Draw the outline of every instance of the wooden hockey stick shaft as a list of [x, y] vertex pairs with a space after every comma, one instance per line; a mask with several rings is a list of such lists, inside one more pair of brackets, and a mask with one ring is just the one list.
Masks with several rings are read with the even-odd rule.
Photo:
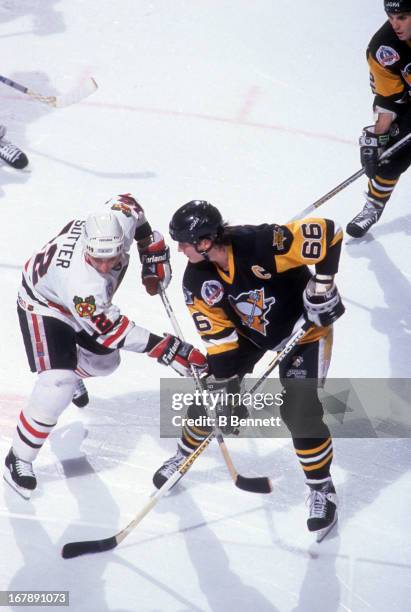
[[[355, 181], [362, 176], [365, 172], [364, 168], [362, 168], [326, 194], [291, 218], [289, 222], [302, 219], [310, 214], [323, 204], [329, 200]], [[395, 153], [408, 144], [411, 140], [411, 132], [410, 132], [387, 150], [383, 152], [379, 160], [380, 163], [387, 160]]]
[[[261, 493], [270, 493], [272, 490], [271, 480], [267, 477], [259, 477], [251, 478], [245, 477], [238, 473], [231, 458], [230, 454], [224, 440], [221, 430], [215, 426], [214, 432], [219, 448], [231, 477], [237, 487], [250, 492]], [[177, 320], [164, 288], [160, 288], [160, 295], [167, 314], [171, 322], [177, 336], [184, 341], [184, 337], [180, 326]], [[197, 387], [200, 392], [204, 392], [204, 387], [195, 366], [191, 366], [191, 370]]]
[[284, 347], [274, 358], [269, 364], [264, 372], [256, 382], [248, 391], [251, 395], [257, 391], [265, 381], [273, 370], [293, 351], [298, 344], [306, 335], [308, 331], [313, 325], [313, 324], [305, 320], [301, 325], [288, 340]]
[[47, 96], [34, 91], [19, 83], [0, 74], [0, 82], [26, 95], [35, 100], [56, 108], [60, 108], [74, 104], [93, 93], [98, 87], [96, 81], [91, 77], [87, 79], [69, 92], [65, 94], [54, 96]]
[[186, 473], [195, 461], [203, 452], [208, 446], [216, 434], [212, 431], [202, 442], [197, 449], [190, 454], [178, 469], [150, 498], [143, 508], [136, 515], [129, 524], [113, 536], [107, 538], [94, 540], [69, 542], [64, 545], [62, 549], [62, 557], [66, 559], [80, 556], [84, 554], [108, 551], [114, 548], [129, 535], [132, 531], [154, 507], [159, 501]]

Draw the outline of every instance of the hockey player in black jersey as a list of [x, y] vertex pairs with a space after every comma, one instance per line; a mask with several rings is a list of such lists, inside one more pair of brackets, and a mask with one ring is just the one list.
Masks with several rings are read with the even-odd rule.
[[377, 117], [374, 125], [365, 127], [360, 138], [360, 149], [361, 161], [368, 179], [368, 189], [363, 210], [353, 218], [346, 228], [347, 233], [354, 237], [362, 237], [379, 219], [401, 175], [411, 165], [411, 145], [406, 146], [392, 157], [388, 164], [378, 167], [378, 158], [386, 147], [392, 145], [411, 131], [411, 0], [384, 0], [384, 8], [389, 19], [373, 36], [367, 48], [367, 60], [369, 65], [371, 89], [375, 95], [373, 109]]
[[[281, 416], [291, 433], [296, 453], [303, 469], [310, 492], [310, 515], [307, 526], [311, 532], [323, 530], [336, 522], [336, 496], [330, 473], [333, 452], [330, 432], [323, 420], [323, 410], [317, 394], [318, 383], [325, 379], [331, 357], [332, 337], [332, 323], [345, 312], [333, 279], [338, 269], [343, 232], [333, 221], [324, 219], [307, 219], [282, 225], [273, 224], [234, 226], [224, 225], [220, 212], [208, 202], [194, 200], [177, 210], [170, 223], [170, 235], [179, 245], [179, 249], [188, 259], [183, 281], [185, 301], [207, 350], [209, 373], [213, 385], [229, 389], [229, 393], [239, 392], [241, 379], [250, 372], [267, 350], [279, 350], [305, 317], [313, 324], [296, 351], [280, 364], [280, 376], [285, 392]], [[176, 455], [165, 462], [154, 475], [154, 483], [158, 488], [176, 471], [186, 456], [198, 446], [210, 430], [184, 425]], [[194, 419], [202, 409], [191, 406], [187, 416]], [[312, 277], [308, 265], [314, 265], [316, 273]], [[241, 410], [241, 406], [230, 406], [233, 411]], [[298, 383], [305, 378], [303, 387]]]

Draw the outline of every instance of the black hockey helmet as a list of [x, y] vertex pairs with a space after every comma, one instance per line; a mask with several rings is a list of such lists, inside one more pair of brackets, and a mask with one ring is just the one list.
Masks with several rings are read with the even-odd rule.
[[197, 244], [202, 238], [209, 238], [213, 240], [221, 234], [223, 229], [223, 220], [221, 215], [217, 208], [208, 202], [201, 200], [193, 200], [182, 206], [174, 213], [169, 226], [170, 237], [177, 242], [185, 242], [191, 244]]
[[404, 13], [411, 12], [411, 0], [384, 0], [384, 9], [386, 13], [393, 14]]

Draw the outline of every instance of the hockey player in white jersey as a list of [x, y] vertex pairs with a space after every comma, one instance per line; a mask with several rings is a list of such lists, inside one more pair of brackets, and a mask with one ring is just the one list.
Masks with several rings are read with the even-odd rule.
[[126, 271], [132, 244], [135, 239], [142, 264], [142, 282], [150, 295], [158, 293], [160, 282], [166, 288], [171, 278], [169, 251], [161, 234], [152, 230], [139, 203], [128, 193], [109, 200], [101, 211], [88, 217], [86, 221], [78, 219], [70, 221], [61, 232], [28, 260], [24, 267], [17, 307], [21, 330], [30, 367], [38, 375], [27, 405], [20, 414], [11, 447], [5, 461], [4, 479], [25, 498], [29, 499], [37, 483], [32, 464], [63, 411], [78, 394], [84, 399], [85, 393], [78, 392], [84, 377], [110, 375], [120, 364], [120, 349], [147, 354], [165, 365], [169, 365], [182, 375], [191, 375], [190, 364], [205, 369], [206, 359], [197, 349], [169, 334], [162, 337], [136, 325], [111, 301]]

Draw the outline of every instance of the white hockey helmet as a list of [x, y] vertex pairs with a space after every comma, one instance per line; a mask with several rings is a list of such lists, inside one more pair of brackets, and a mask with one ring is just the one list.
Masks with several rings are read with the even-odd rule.
[[124, 241], [124, 232], [118, 220], [114, 214], [109, 212], [104, 214], [91, 214], [87, 219], [83, 228], [83, 234], [84, 248], [86, 253], [95, 258], [108, 259], [117, 256], [123, 251]]

